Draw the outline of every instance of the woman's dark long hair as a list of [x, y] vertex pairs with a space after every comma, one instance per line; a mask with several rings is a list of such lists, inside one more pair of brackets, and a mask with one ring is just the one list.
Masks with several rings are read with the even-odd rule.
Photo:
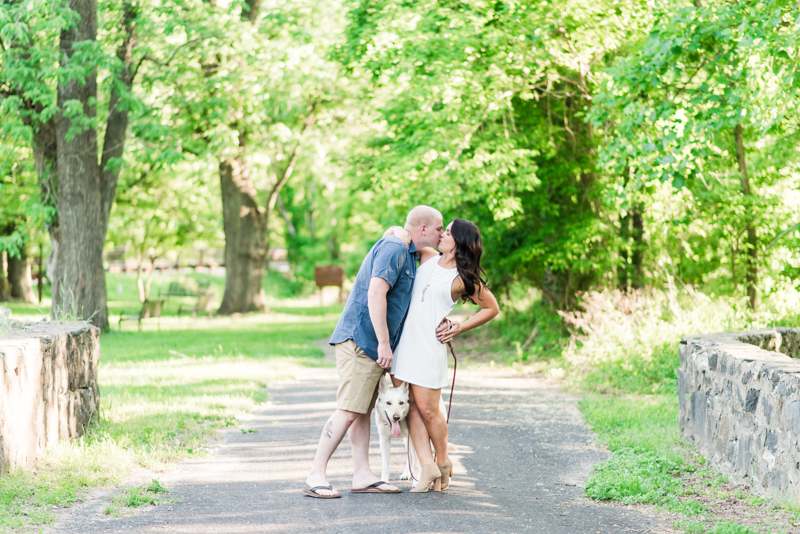
[[461, 297], [464, 302], [469, 301], [474, 303], [473, 296], [479, 295], [482, 287], [489, 288], [488, 279], [486, 274], [480, 263], [482, 252], [482, 242], [479, 229], [473, 222], [457, 218], [452, 221], [451, 234], [455, 242], [455, 257], [457, 269], [464, 285], [464, 290]]

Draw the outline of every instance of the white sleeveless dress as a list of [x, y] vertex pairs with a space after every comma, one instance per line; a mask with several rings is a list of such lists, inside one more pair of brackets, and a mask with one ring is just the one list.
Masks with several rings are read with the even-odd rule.
[[456, 303], [451, 297], [451, 289], [453, 281], [458, 275], [457, 268], [446, 269], [438, 265], [441, 256], [437, 255], [418, 267], [416, 274], [408, 313], [398, 345], [394, 351], [391, 373], [396, 378], [412, 384], [432, 389], [439, 389], [450, 385], [447, 370], [447, 346], [438, 341], [435, 331], [440, 322], [450, 313]]

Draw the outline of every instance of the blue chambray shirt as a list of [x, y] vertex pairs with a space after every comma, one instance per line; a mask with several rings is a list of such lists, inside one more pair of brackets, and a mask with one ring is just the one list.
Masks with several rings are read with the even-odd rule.
[[372, 277], [380, 277], [387, 281], [391, 287], [387, 294], [387, 323], [392, 351], [397, 346], [410, 303], [412, 287], [416, 273], [416, 249], [413, 241], [409, 249], [398, 237], [392, 235], [378, 241], [366, 256], [362, 263], [347, 302], [329, 343], [333, 345], [352, 339], [372, 360], [377, 360], [378, 341], [370, 318], [368, 306], [368, 288]]

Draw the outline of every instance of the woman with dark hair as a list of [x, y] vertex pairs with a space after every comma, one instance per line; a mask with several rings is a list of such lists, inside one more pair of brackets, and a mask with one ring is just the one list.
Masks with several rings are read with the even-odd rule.
[[[448, 431], [445, 416], [440, 410], [441, 389], [448, 384], [446, 343], [458, 335], [488, 322], [499, 313], [498, 303], [488, 288], [485, 272], [481, 266], [482, 244], [479, 229], [471, 222], [461, 219], [456, 219], [447, 226], [438, 244], [439, 252], [432, 248], [419, 248], [420, 262], [412, 290], [411, 301], [398, 345], [395, 350], [391, 373], [396, 386], [403, 381], [410, 384], [411, 408], [407, 417], [410, 436], [422, 466], [421, 478], [411, 492], [427, 492], [432, 483], [435, 491], [448, 488], [453, 465], [447, 454]], [[482, 309], [475, 315], [462, 323], [445, 320], [459, 299], [479, 305]], [[394, 228], [387, 231], [401, 234], [403, 230]], [[435, 461], [431, 453], [431, 441], [436, 454]]]

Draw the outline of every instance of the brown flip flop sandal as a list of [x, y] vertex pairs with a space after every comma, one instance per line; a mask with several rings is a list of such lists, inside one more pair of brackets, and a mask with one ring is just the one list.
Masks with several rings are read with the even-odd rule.
[[385, 493], [389, 494], [402, 493], [402, 490], [398, 488], [397, 490], [383, 490], [378, 487], [385, 484], [389, 485], [384, 481], [378, 481], [364, 488], [351, 489], [350, 492], [353, 493]]
[[318, 486], [308, 489], [302, 489], [303, 493], [310, 497], [314, 498], [327, 499], [341, 498], [341, 494], [337, 493], [330, 495], [324, 495], [317, 492], [317, 490], [323, 489], [333, 491], [333, 487], [329, 485], [327, 486]]

